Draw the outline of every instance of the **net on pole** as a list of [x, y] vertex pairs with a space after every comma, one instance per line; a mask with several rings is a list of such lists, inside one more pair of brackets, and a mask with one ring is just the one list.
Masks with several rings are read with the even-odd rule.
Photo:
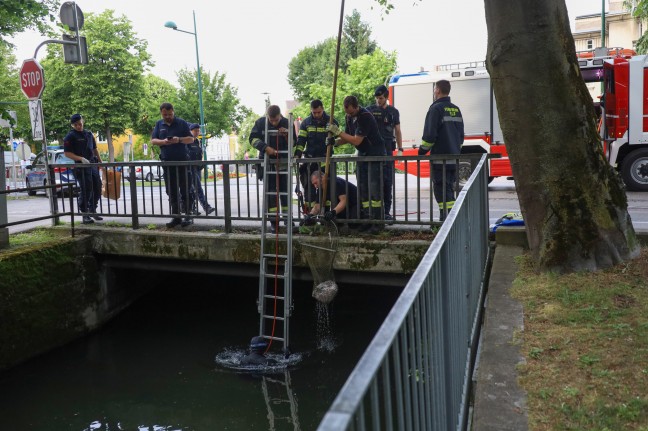
[[314, 283], [312, 295], [317, 301], [327, 304], [331, 302], [336, 296], [338, 289], [335, 279], [333, 269], [333, 264], [338, 246], [338, 231], [335, 223], [318, 216], [309, 225], [300, 227], [301, 236], [299, 241], [302, 249], [302, 254], [306, 260], [311, 271]]

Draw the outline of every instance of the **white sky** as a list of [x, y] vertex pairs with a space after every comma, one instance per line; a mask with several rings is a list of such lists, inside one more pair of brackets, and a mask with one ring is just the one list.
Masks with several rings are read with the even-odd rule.
[[[226, 73], [228, 82], [237, 88], [241, 102], [260, 114], [264, 111], [265, 92], [270, 93], [271, 102], [284, 108], [286, 100], [294, 98], [287, 80], [288, 62], [302, 49], [337, 34], [341, 1], [317, 0], [174, 0], [78, 0], [77, 3], [84, 13], [99, 13], [106, 9], [114, 9], [117, 15], [127, 15], [139, 37], [148, 41], [148, 48], [156, 64], [151, 72], [175, 84], [177, 71], [185, 67], [195, 71], [196, 63], [194, 36], [165, 28], [164, 23], [172, 19], [181, 30], [193, 31], [192, 9], [196, 11], [196, 18], [200, 60], [204, 71]], [[345, 0], [345, 16], [357, 8], [363, 21], [372, 25], [372, 37], [382, 49], [398, 52], [399, 73], [417, 72], [422, 66], [429, 71], [433, 65], [484, 60], [487, 40], [483, 0], [394, 0], [397, 9], [384, 16], [373, 0]], [[24, 32], [11, 41], [18, 46], [15, 53], [19, 63], [32, 56], [37, 45], [45, 39], [35, 32]], [[601, 0], [565, 0], [573, 29], [575, 16], [601, 12]], [[42, 47], [37, 57], [42, 58], [46, 50]]]

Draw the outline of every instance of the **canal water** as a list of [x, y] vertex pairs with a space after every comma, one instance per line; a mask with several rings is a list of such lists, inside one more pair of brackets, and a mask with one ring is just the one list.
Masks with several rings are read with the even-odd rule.
[[[314, 300], [310, 296], [312, 283], [296, 283], [294, 287], [294, 311], [291, 322], [291, 345], [294, 355], [287, 369], [264, 373], [242, 372], [229, 369], [218, 364], [215, 358], [243, 353], [251, 337], [258, 333], [258, 315], [256, 310], [257, 280], [201, 275], [172, 275], [102, 329], [83, 339], [46, 354], [0, 374], [0, 431], [41, 430], [45, 431], [128, 430], [146, 431], [261, 430], [314, 430], [402, 290], [396, 287], [341, 285], [338, 295], [328, 310], [328, 323], [324, 322]], [[146, 274], [142, 273], [132, 283], [146, 283]]]

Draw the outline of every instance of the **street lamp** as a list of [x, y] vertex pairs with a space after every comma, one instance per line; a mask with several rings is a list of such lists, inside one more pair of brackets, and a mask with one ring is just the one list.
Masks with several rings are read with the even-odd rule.
[[195, 11], [193, 11], [194, 32], [187, 31], [179, 29], [174, 21], [168, 21], [163, 25], [166, 27], [181, 32], [194, 35], [196, 52], [197, 66], [198, 92], [199, 99], [200, 121], [201, 142], [201, 146], [203, 149], [203, 160], [207, 160], [205, 137], [206, 134], [205, 130], [204, 111], [202, 93], [202, 87], [201, 70], [199, 56], [197, 32], [196, 24]]

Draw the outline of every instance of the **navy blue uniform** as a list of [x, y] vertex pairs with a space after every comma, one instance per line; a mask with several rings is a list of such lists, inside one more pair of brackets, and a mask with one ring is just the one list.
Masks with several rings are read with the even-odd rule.
[[[337, 196], [337, 200], [332, 200], [333, 188], [331, 184], [327, 187], [327, 199], [324, 204], [326, 212], [334, 207], [340, 196], [346, 195], [346, 208], [340, 213], [336, 215], [336, 218], [341, 219], [356, 219], [358, 212], [358, 202], [357, 198], [358, 194], [358, 190], [355, 185], [339, 177], [335, 177], [335, 195]], [[320, 199], [320, 191], [318, 188], [317, 193], [317, 198]]]
[[[78, 207], [80, 212], [95, 213], [101, 194], [101, 181], [98, 169], [94, 167], [74, 168], [75, 177], [80, 187], [80, 193], [78, 199]], [[91, 132], [84, 130], [80, 131], [72, 130], [64, 137], [64, 152], [71, 152], [86, 159], [91, 162], [96, 162], [94, 152], [97, 148], [95, 139]]]
[[[265, 149], [269, 146], [275, 150], [280, 151], [279, 158], [284, 159], [288, 158], [288, 136], [279, 133], [268, 136], [265, 133], [267, 119], [265, 116], [258, 119], [251, 130], [249, 138], [249, 142], [259, 151], [259, 158], [263, 158], [265, 154]], [[287, 193], [287, 176], [283, 174], [276, 175], [278, 165], [280, 171], [287, 171], [287, 163], [277, 165], [270, 163], [268, 166], [268, 170], [266, 178], [268, 178], [267, 191], [271, 192], [280, 192]], [[277, 130], [281, 128], [285, 128], [293, 133], [293, 143], [296, 139], [296, 135], [294, 127], [288, 123], [288, 119], [282, 117], [277, 126], [274, 126], [268, 121], [268, 131]], [[276, 214], [278, 213], [276, 193], [267, 194], [267, 204], [268, 212]], [[281, 210], [282, 214], [287, 214], [288, 208], [288, 196], [284, 194], [280, 196]], [[277, 191], [277, 182], [279, 186]]]
[[[394, 132], [397, 125], [400, 125], [400, 117], [398, 109], [390, 105], [386, 105], [384, 109], [375, 103], [367, 108], [374, 116], [385, 144], [386, 154], [391, 156], [396, 148], [396, 141]], [[383, 169], [383, 200], [386, 216], [391, 214], [391, 210], [393, 199], [393, 186], [394, 162], [385, 162]]]
[[[181, 212], [188, 212], [188, 173], [187, 166], [163, 166], [166, 189], [169, 198], [172, 214], [177, 215]], [[192, 136], [186, 121], [175, 116], [170, 126], [162, 120], [158, 120], [152, 133], [152, 139], [165, 139], [173, 137], [182, 137]], [[177, 143], [179, 144], [165, 145], [160, 146], [161, 153], [160, 160], [165, 161], [185, 161], [189, 160], [188, 145]]]
[[[208, 215], [212, 207], [208, 203], [207, 198], [202, 187], [201, 178], [201, 174], [205, 166], [201, 164], [199, 165], [193, 165], [190, 172], [191, 180], [191, 184], [190, 188], [192, 194], [191, 198], [192, 206], [196, 207], [194, 209], [197, 214], [197, 204], [199, 202]], [[203, 160], [203, 152], [201, 142], [199, 139], [195, 139], [193, 143], [188, 146], [189, 159], [193, 161], [199, 161]]]
[[[320, 119], [316, 119], [311, 115], [304, 120], [301, 124], [294, 153], [297, 158], [303, 155], [307, 158], [315, 158], [326, 157], [326, 140], [328, 133], [325, 126], [330, 122], [330, 116], [324, 113]], [[317, 203], [315, 200], [315, 190], [309, 179], [312, 173], [319, 168], [324, 173], [325, 162], [321, 162], [319, 167], [315, 164], [304, 164], [300, 165], [300, 178], [302, 185], [306, 191], [306, 200], [312, 207]], [[337, 121], [333, 118], [333, 124], [338, 125]]]
[[[383, 205], [381, 191], [382, 175], [381, 162], [357, 162], [357, 168], [358, 188], [360, 193], [361, 205], [361, 214], [362, 218], [382, 219], [382, 211]], [[361, 144], [356, 147], [360, 156], [381, 156], [385, 155], [385, 144], [379, 132], [377, 123], [374, 117], [367, 109], [360, 107], [356, 117], [347, 116], [346, 123], [345, 133], [356, 136], [364, 136]]]
[[[421, 147], [419, 149], [419, 155], [426, 155], [428, 151], [432, 154], [460, 154], [464, 139], [464, 124], [460, 109], [452, 103], [450, 97], [446, 96], [438, 98], [430, 107], [426, 115]], [[432, 168], [435, 198], [439, 206], [442, 222], [455, 203], [454, 185], [456, 181], [456, 164], [455, 160], [448, 160], [444, 166], [442, 161], [432, 162]], [[443, 173], [445, 167], [445, 178]]]

